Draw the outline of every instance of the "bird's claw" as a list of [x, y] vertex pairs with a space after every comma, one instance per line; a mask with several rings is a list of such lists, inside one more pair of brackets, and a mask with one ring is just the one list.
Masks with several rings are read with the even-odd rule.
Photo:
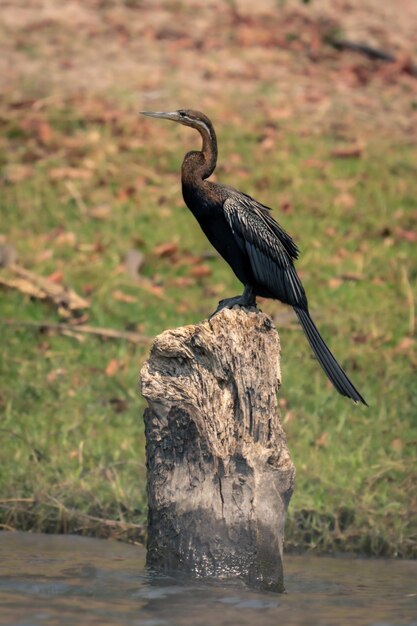
[[224, 300], [220, 300], [217, 307], [214, 311], [208, 318], [208, 320], [210, 320], [222, 310], [225, 308], [231, 308], [231, 306], [228, 307], [228, 299], [222, 299]]
[[257, 309], [256, 300], [249, 301], [242, 296], [235, 296], [235, 297], [223, 299], [219, 301], [218, 305], [214, 312], [210, 315], [208, 319], [209, 321], [216, 315], [221, 311], [226, 308], [231, 309], [235, 306], [247, 308], [253, 308]]

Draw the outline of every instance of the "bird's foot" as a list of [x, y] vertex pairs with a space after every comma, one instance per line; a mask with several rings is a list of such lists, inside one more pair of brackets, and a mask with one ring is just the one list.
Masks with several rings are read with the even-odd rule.
[[244, 293], [244, 294], [219, 301], [218, 305], [215, 311], [210, 315], [208, 319], [210, 320], [222, 310], [226, 308], [231, 310], [234, 306], [238, 306], [248, 308], [253, 308], [257, 309], [256, 298], [252, 294], [248, 294]]

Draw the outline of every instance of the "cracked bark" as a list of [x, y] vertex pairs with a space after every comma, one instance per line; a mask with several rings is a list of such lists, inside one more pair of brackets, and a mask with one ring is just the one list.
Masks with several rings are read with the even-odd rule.
[[282, 551], [285, 516], [294, 485], [295, 470], [289, 454], [277, 409], [277, 392], [280, 386], [280, 348], [278, 336], [268, 315], [237, 309], [223, 311], [208, 322], [167, 331], [156, 338], [150, 356], [141, 371], [142, 392], [149, 406], [144, 413], [148, 477], [148, 565], [160, 571], [183, 571], [197, 576], [240, 577], [254, 587], [283, 591]]

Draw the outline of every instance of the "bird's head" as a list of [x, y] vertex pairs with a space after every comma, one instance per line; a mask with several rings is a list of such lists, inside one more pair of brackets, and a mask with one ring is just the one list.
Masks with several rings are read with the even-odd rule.
[[201, 112], [189, 109], [181, 109], [173, 112], [158, 112], [146, 111], [140, 112], [144, 115], [152, 117], [170, 120], [196, 129], [200, 131], [206, 131], [211, 136], [213, 136], [213, 127], [211, 122], [205, 114]]

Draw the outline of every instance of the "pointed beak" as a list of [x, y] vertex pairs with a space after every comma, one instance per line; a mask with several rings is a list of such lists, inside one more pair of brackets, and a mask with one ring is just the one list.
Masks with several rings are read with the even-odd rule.
[[178, 121], [179, 120], [179, 116], [177, 112], [176, 111], [172, 112], [161, 112], [145, 111], [141, 111], [140, 114], [151, 117], [157, 118], [166, 119], [174, 121]]

